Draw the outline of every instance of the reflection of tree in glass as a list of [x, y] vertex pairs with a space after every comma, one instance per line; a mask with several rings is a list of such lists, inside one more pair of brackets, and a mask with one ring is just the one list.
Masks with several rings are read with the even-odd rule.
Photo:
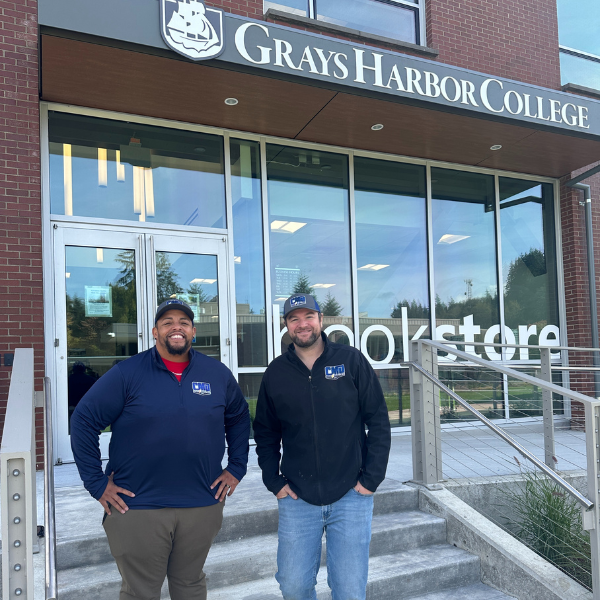
[[430, 315], [429, 307], [421, 304], [421, 302], [414, 299], [410, 301], [407, 298], [397, 303], [397, 304], [392, 311], [391, 316], [393, 318], [402, 318], [401, 307], [407, 307], [408, 318], [417, 319], [428, 319]]
[[188, 286], [187, 294], [194, 294], [198, 295], [198, 303], [208, 302], [210, 301], [208, 296], [204, 290], [201, 284], [197, 283], [193, 283]]
[[473, 315], [474, 322], [482, 327], [482, 329], [486, 329], [498, 322], [498, 301], [496, 293], [492, 294], [487, 290], [484, 296], [457, 301], [452, 298], [447, 302], [443, 302], [440, 297], [436, 294], [436, 319], [460, 319], [466, 315]]
[[133, 344], [136, 348], [131, 348], [124, 344], [116, 344], [113, 337], [107, 336], [102, 340], [102, 334], [111, 328], [113, 323], [137, 323], [137, 312], [135, 288], [135, 262], [134, 251], [121, 251], [114, 260], [122, 266], [119, 278], [113, 282], [104, 282], [112, 288], [113, 317], [85, 317], [85, 302], [83, 298], [66, 294], [67, 334], [67, 343], [71, 357], [77, 349], [84, 351], [84, 356], [102, 356], [107, 355], [128, 356], [137, 352], [137, 340]]
[[337, 301], [331, 294], [331, 292], [328, 292], [324, 303], [321, 307], [322, 313], [325, 316], [339, 316], [342, 312], [342, 307]]
[[301, 294], [301, 293], [313, 295], [316, 299], [314, 288], [310, 286], [308, 275], [301, 272], [296, 283], [292, 291], [293, 294]]
[[543, 327], [551, 316], [548, 312], [549, 304], [548, 278], [543, 276], [547, 274], [545, 255], [540, 249], [531, 248], [528, 253], [523, 253], [516, 259], [510, 263], [505, 288], [505, 312], [510, 320], [509, 326], [538, 324]]
[[178, 282], [178, 275], [173, 269], [167, 254], [163, 252], [156, 252], [156, 271], [157, 293], [157, 304], [159, 305], [168, 299], [173, 295], [183, 293], [183, 289]]

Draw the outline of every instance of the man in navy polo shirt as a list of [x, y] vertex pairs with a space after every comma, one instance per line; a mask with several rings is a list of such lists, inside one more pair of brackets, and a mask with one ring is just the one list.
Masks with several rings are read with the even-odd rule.
[[271, 362], [264, 375], [258, 397], [254, 429], [257, 454], [265, 485], [278, 498], [279, 518], [277, 568], [276, 577], [285, 600], [317, 600], [315, 588], [321, 558], [322, 536], [326, 534], [327, 578], [334, 600], [365, 600], [366, 593], [374, 493], [385, 477], [391, 441], [390, 425], [386, 403], [377, 377], [364, 355], [352, 346], [331, 343], [322, 331], [323, 320], [320, 308], [314, 297], [308, 294], [295, 294], [284, 303], [284, 318], [292, 343], [287, 352]]
[[[105, 509], [104, 526], [112, 553], [122, 577], [120, 600], [131, 599], [152, 600], [160, 598], [160, 591], [166, 575], [172, 600], [205, 600], [207, 596], [203, 566], [211, 545], [221, 526], [225, 496], [232, 494], [246, 472], [249, 447], [250, 416], [247, 403], [231, 372], [221, 363], [193, 350], [191, 346], [196, 331], [191, 308], [181, 300], [171, 299], [161, 304], [157, 311], [153, 330], [156, 346], [116, 365], [96, 382], [78, 404], [71, 418], [71, 442], [75, 460], [86, 489]], [[98, 433], [110, 425], [112, 433], [106, 470], [102, 472]], [[228, 463], [224, 471], [221, 466], [226, 441], [228, 446]]]

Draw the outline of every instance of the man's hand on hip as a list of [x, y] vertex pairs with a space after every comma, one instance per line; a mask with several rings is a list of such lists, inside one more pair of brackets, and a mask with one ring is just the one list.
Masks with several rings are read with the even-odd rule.
[[111, 505], [123, 514], [129, 509], [127, 505], [118, 494], [123, 494], [131, 497], [135, 497], [134, 493], [118, 486], [113, 483], [114, 471], [109, 477], [108, 484], [104, 492], [99, 501], [108, 515], [111, 515], [110, 505]]
[[240, 482], [233, 475], [226, 470], [223, 470], [222, 474], [215, 480], [211, 486], [213, 490], [219, 483], [219, 486], [215, 498], [222, 502], [223, 502], [226, 496], [231, 496]]
[[370, 491], [366, 488], [359, 482], [356, 482], [358, 483], [354, 486], [354, 490], [358, 493], [362, 495], [373, 495], [373, 492]]
[[297, 500], [298, 496], [292, 491], [288, 484], [287, 484], [277, 493], [276, 498], [278, 499], [282, 499], [288, 496], [289, 495], [290, 496], [295, 500]]

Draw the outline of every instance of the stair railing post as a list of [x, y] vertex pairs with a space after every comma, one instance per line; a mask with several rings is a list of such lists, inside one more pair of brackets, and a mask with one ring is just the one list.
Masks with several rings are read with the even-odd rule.
[[[442, 480], [441, 435], [439, 396], [439, 389], [434, 384], [415, 369], [410, 369], [410, 391], [413, 470], [413, 480], [424, 485], [434, 485]], [[438, 376], [437, 351], [422, 340], [418, 340], [411, 343], [411, 359], [436, 377]]]
[[600, 424], [600, 406], [596, 404], [585, 403], [585, 430], [587, 465], [588, 499], [594, 503], [593, 507], [586, 511], [582, 506], [582, 515], [583, 529], [589, 531], [590, 537], [593, 600], [600, 600], [600, 510], [598, 504], [600, 500], [600, 438], [599, 434]]
[[[543, 389], [542, 392], [543, 416], [544, 445], [545, 455], [545, 464], [556, 471], [555, 448], [554, 414], [553, 413], [553, 395], [551, 391]], [[540, 378], [552, 384], [551, 359], [551, 353], [550, 348], [540, 348], [541, 371]]]

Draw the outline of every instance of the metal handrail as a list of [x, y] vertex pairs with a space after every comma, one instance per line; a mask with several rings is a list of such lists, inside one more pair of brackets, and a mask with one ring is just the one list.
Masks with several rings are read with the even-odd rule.
[[442, 390], [475, 416], [479, 420], [510, 445], [524, 457], [533, 463], [557, 484], [573, 497], [573, 498], [587, 510], [591, 510], [595, 505], [577, 490], [552, 470], [510, 436], [497, 426], [481, 413], [437, 378], [416, 362], [410, 361], [406, 363], [421, 373]]
[[[432, 340], [423, 339], [418, 341], [420, 342], [461, 358], [466, 361], [477, 364], [486, 368], [490, 368], [501, 373], [547, 390], [554, 393], [588, 404], [596, 406], [600, 405], [600, 401], [596, 401], [585, 395], [537, 378], [519, 372], [509, 367], [506, 367], [504, 363], [499, 364], [498, 362], [485, 360], [477, 356], [460, 351], [454, 348], [449, 348], [444, 344], [440, 342]], [[470, 343], [467, 345], [478, 345]]]
[[45, 459], [44, 478], [44, 504], [46, 545], [45, 566], [45, 600], [57, 600], [58, 596], [56, 561], [56, 539], [55, 516], [54, 477], [52, 420], [51, 391], [51, 381], [49, 377], [44, 377], [44, 455]]

